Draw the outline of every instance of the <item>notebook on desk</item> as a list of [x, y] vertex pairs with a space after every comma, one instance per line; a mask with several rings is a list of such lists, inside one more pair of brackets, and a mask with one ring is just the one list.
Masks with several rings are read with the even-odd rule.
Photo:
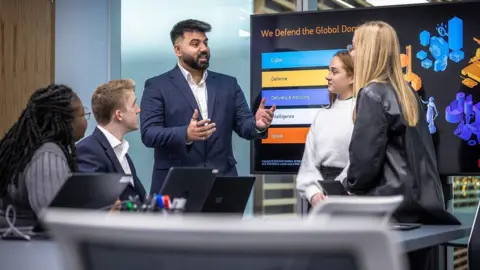
[[406, 231], [416, 229], [421, 227], [423, 225], [419, 223], [392, 223], [391, 226], [393, 230], [400, 231]]
[[322, 187], [324, 191], [324, 194], [328, 196], [329, 195], [347, 195], [348, 197], [348, 194], [343, 185], [341, 181], [331, 180], [326, 180], [322, 181], [319, 181], [319, 183]]

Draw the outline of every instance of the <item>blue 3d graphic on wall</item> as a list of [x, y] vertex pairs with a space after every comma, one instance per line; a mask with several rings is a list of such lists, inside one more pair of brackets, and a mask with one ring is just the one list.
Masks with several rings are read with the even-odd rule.
[[468, 145], [473, 146], [477, 145], [480, 141], [479, 131], [480, 125], [480, 102], [473, 104], [472, 95], [466, 96], [464, 92], [459, 92], [456, 96], [456, 100], [450, 103], [446, 108], [446, 121], [450, 123], [458, 123], [458, 125], [454, 132], [456, 136], [465, 141], [468, 142]]
[[[441, 72], [445, 71], [448, 65], [448, 59], [457, 63], [464, 59], [463, 44], [463, 20], [457, 17], [453, 17], [448, 21], [448, 25], [441, 24], [437, 25], [436, 30], [439, 36], [432, 36], [430, 32], [426, 30], [422, 31], [419, 36], [420, 44], [425, 48], [417, 52], [416, 56], [421, 62], [421, 66], [426, 69], [430, 69], [433, 65], [433, 70], [436, 72]], [[427, 56], [429, 51], [433, 59], [432, 59]]]

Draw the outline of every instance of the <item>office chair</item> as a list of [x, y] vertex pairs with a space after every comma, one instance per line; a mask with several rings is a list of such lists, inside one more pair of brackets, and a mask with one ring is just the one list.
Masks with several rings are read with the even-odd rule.
[[312, 222], [317, 222], [322, 219], [337, 217], [345, 217], [354, 219], [365, 218], [368, 220], [374, 220], [378, 223], [387, 224], [390, 220], [393, 213], [396, 210], [403, 200], [403, 196], [378, 197], [343, 196], [329, 196], [328, 199], [312, 208], [308, 216], [308, 220]]
[[260, 219], [240, 220], [234, 217], [222, 216], [191, 216], [191, 215], [163, 217], [134, 213], [117, 213], [109, 215], [104, 213], [75, 210], [49, 209], [45, 216], [44, 222], [49, 226], [65, 257], [64, 263], [72, 270], [123, 269], [159, 269], [196, 270], [200, 269], [259, 270], [272, 269], [293, 270], [316, 269], [320, 266], [338, 270], [405, 270], [400, 248], [391, 232], [374, 222], [358, 224], [353, 220], [330, 220], [323, 225], [306, 222], [301, 219], [284, 220], [272, 219]]

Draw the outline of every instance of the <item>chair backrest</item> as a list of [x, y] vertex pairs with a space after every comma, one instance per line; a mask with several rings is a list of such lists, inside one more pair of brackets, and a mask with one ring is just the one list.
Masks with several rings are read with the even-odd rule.
[[325, 201], [316, 205], [310, 212], [308, 218], [310, 220], [316, 220], [330, 218], [338, 218], [342, 217], [347, 218], [360, 218], [364, 217], [368, 220], [374, 220], [381, 223], [388, 223], [393, 213], [399, 206], [403, 200], [403, 196], [375, 197], [353, 196], [329, 196]]
[[294, 270], [317, 269], [319, 265], [338, 270], [404, 270], [401, 252], [389, 230], [373, 222], [351, 225], [355, 220], [337, 222], [333, 219], [323, 225], [306, 222], [299, 218], [290, 220], [268, 219], [258, 219], [240, 220], [236, 217], [192, 216], [169, 216], [165, 218], [158, 215], [131, 213], [106, 214], [97, 212], [75, 211], [64, 211], [60, 209], [51, 209], [46, 214], [45, 221], [64, 253], [66, 266], [71, 270], [124, 269], [221, 269], [290, 269]]

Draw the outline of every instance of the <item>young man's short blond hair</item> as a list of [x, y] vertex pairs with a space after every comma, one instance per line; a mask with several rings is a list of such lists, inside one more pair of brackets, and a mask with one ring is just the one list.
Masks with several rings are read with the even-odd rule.
[[119, 80], [113, 80], [103, 84], [96, 88], [93, 94], [91, 102], [92, 104], [92, 111], [96, 120], [98, 124], [105, 125], [109, 123], [112, 115], [116, 110], [125, 108], [125, 96], [128, 91], [135, 91], [135, 82], [130, 79], [121, 79]]

